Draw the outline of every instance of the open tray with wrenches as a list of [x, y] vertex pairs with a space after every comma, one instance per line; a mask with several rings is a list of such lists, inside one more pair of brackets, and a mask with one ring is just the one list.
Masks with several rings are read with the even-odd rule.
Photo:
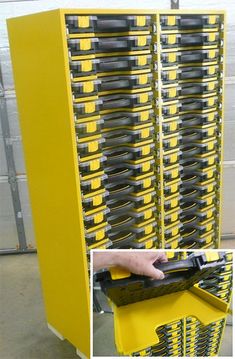
[[117, 278], [117, 274], [112, 277], [112, 272], [106, 271], [96, 274], [96, 280], [100, 283], [102, 291], [105, 293], [116, 306], [122, 306], [144, 300], [161, 296], [175, 292], [182, 291], [188, 289], [201, 280], [209, 276], [216, 271], [219, 267], [224, 266], [226, 262], [225, 257], [225, 253], [221, 252], [214, 255], [214, 257], [201, 252], [190, 254], [187, 259], [178, 261], [171, 261], [164, 263], [153, 263], [154, 266], [165, 274], [165, 278], [162, 280], [153, 280], [145, 276], [133, 274], [127, 272], [125, 277], [121, 277], [121, 279], [112, 279]]

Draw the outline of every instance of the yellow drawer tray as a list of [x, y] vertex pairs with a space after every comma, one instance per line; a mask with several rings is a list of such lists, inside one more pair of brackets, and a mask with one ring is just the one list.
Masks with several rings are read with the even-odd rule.
[[156, 329], [162, 325], [191, 316], [195, 316], [200, 321], [202, 325], [208, 325], [218, 320], [225, 319], [229, 309], [229, 305], [222, 300], [195, 286], [189, 289], [191, 290], [182, 291], [143, 301], [119, 307], [113, 305], [114, 315], [115, 340], [118, 352], [122, 355], [128, 356], [135, 352], [143, 350], [159, 343], [159, 339], [156, 333]]

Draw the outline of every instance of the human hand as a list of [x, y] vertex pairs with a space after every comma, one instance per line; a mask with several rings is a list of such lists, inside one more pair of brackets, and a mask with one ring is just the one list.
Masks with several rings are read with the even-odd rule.
[[162, 263], [168, 261], [165, 253], [161, 251], [150, 251], [146, 252], [138, 251], [123, 251], [115, 251], [93, 252], [93, 266], [95, 271], [105, 268], [109, 268], [114, 266], [118, 266], [123, 268], [135, 274], [148, 276], [154, 279], [158, 279], [159, 280], [164, 278], [164, 273], [153, 266], [153, 263], [156, 262]]

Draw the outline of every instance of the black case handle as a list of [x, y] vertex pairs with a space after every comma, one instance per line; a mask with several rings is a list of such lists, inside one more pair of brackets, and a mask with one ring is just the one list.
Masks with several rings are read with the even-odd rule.
[[132, 119], [128, 117], [122, 117], [115, 119], [111, 118], [107, 119], [104, 118], [104, 127], [107, 128], [113, 128], [117, 127], [124, 126], [132, 124]]
[[199, 109], [203, 106], [202, 105], [201, 103], [194, 100], [191, 101], [187, 103], [182, 104], [181, 110], [184, 111], [190, 111]]
[[[132, 176], [134, 171], [131, 169], [129, 169], [125, 168], [125, 172], [124, 173], [121, 171], [114, 174], [115, 173], [111, 174], [109, 173], [111, 172], [107, 171], [106, 172], [108, 176], [108, 181], [111, 182], [115, 182], [120, 181], [118, 182], [125, 180], [127, 178]], [[109, 169], [113, 169], [111, 166]]]
[[109, 199], [106, 201], [107, 205], [113, 214], [117, 214], [126, 213], [134, 208], [134, 203], [129, 200], [123, 199], [117, 198], [119, 199], [114, 198], [113, 199]]
[[204, 36], [199, 34], [189, 34], [191, 35], [186, 34], [182, 34], [180, 38], [180, 44], [183, 45], [187, 46], [188, 45], [199, 45], [204, 43]]
[[112, 109], [120, 107], [120, 108], [125, 107], [131, 106], [130, 105], [131, 102], [130, 99], [118, 99], [116, 100], [112, 100], [104, 101], [103, 104], [103, 109]]
[[119, 186], [119, 184], [114, 184], [116, 185], [112, 186], [110, 184], [106, 187], [109, 192], [109, 198], [112, 199], [117, 199], [124, 196], [125, 195], [133, 192], [134, 188], [134, 187], [129, 185], [125, 185], [125, 187], [120, 189], [116, 189], [114, 188]]
[[110, 147], [122, 144], [130, 143], [132, 141], [132, 137], [131, 135], [123, 134], [117, 134], [117, 136], [115, 137], [109, 137], [105, 138], [105, 145], [108, 147]]
[[100, 31], [109, 30], [109, 31], [113, 29], [119, 29], [126, 28], [128, 27], [127, 20], [123, 19], [97, 19], [96, 24], [96, 30]]
[[117, 80], [119, 79], [112, 81], [102, 81], [100, 86], [101, 90], [102, 91], [113, 90], [117, 89], [126, 88], [130, 87], [130, 81], [128, 80]]
[[194, 268], [194, 265], [192, 261], [193, 260], [187, 259], [179, 261], [173, 261], [161, 263], [156, 262], [153, 264], [155, 268], [161, 270], [162, 272], [166, 274], [172, 272], [184, 271], [188, 271], [190, 269]]
[[[136, 239], [136, 237], [135, 233], [129, 233], [128, 237], [123, 239], [119, 239], [113, 240], [113, 244], [112, 244], [111, 248], [123, 248], [128, 246], [132, 241]], [[112, 241], [112, 237], [110, 234], [110, 238]], [[123, 234], [123, 232], [119, 233], [122, 234]]]
[[190, 71], [182, 69], [182, 72], [180, 74], [180, 79], [187, 79], [194, 78], [198, 78], [203, 76], [205, 72], [205, 69], [201, 68], [199, 68], [195, 70], [188, 70]]
[[115, 224], [112, 224], [112, 220], [119, 219], [117, 218], [122, 218], [122, 215], [118, 214], [120, 215], [113, 215], [109, 217], [108, 216], [108, 221], [112, 228], [112, 230], [119, 231], [126, 230], [124, 229], [129, 229], [131, 225], [135, 224], [135, 219], [132, 217], [131, 217], [126, 221]]
[[99, 63], [98, 68], [99, 66], [99, 71], [103, 72], [116, 70], [121, 69], [129, 68], [129, 66], [128, 61], [122, 60], [118, 61], [112, 61], [106, 62], [103, 61]]
[[184, 28], [199, 28], [203, 26], [203, 23], [202, 18], [198, 18], [191, 16], [193, 17], [181, 17], [179, 20], [179, 27]]
[[105, 39], [101, 38], [103, 39], [99, 39], [99, 41], [98, 46], [99, 50], [106, 50], [117, 49], [124, 49], [129, 47], [128, 42], [127, 40], [121, 40]]
[[193, 62], [197, 62], [201, 61], [205, 58], [205, 54], [203, 52], [199, 52], [191, 53], [192, 54], [182, 52], [180, 56], [180, 62], [182, 63]]
[[106, 157], [107, 155], [107, 164], [109, 165], [122, 162], [122, 163], [125, 161], [130, 160], [133, 158], [133, 154], [132, 153], [125, 150], [119, 149], [120, 148], [113, 150], [105, 150], [104, 153]]
[[202, 93], [207, 84], [196, 84], [189, 86], [185, 86], [185, 88], [182, 84], [182, 87], [180, 91], [180, 93], [183, 97], [185, 95], [198, 94]]

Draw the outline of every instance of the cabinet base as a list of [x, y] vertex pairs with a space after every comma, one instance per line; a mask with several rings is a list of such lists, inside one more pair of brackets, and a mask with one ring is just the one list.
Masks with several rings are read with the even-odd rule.
[[76, 349], [76, 354], [82, 359], [87, 359], [89, 358], [78, 349]]
[[56, 335], [59, 339], [63, 341], [65, 338], [53, 327], [48, 323], [47, 324], [47, 325], [49, 329], [49, 331], [50, 329], [52, 333]]
[[[62, 341], [66, 339], [52, 326], [48, 323], [47, 324], [47, 325], [50, 331], [54, 334], [61, 340], [62, 340]], [[82, 359], [87, 359], [89, 358], [78, 349], [76, 347], [76, 352], [77, 356], [81, 358]]]

